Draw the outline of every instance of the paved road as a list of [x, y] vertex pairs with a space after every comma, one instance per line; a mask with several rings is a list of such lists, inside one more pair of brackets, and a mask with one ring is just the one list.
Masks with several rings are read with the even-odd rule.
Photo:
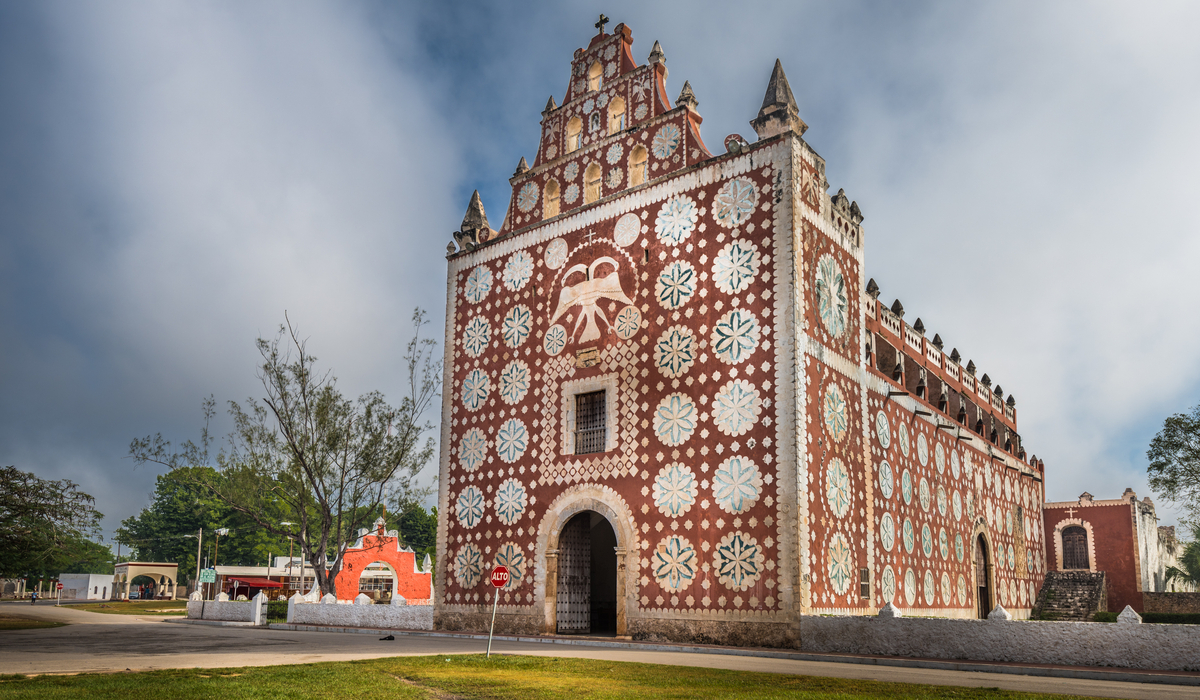
[[[288, 664], [412, 655], [482, 653], [485, 643], [474, 639], [398, 635], [396, 641], [384, 642], [372, 635], [203, 626], [167, 623], [156, 617], [106, 615], [73, 609], [0, 603], [0, 613], [69, 622], [69, 626], [50, 629], [0, 632], [0, 673], [54, 673], [208, 667], [213, 668]], [[1058, 693], [1100, 697], [1174, 700], [1200, 696], [1198, 688], [998, 674], [778, 659], [497, 641], [492, 650], [503, 653], [586, 658], [820, 676]]]

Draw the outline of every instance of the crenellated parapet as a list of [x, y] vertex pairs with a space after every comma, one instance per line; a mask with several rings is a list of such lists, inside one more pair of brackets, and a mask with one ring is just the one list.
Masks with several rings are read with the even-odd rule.
[[904, 320], [905, 310], [898, 299], [889, 307], [878, 299], [879, 289], [872, 278], [862, 299], [865, 311], [867, 336], [864, 356], [867, 366], [886, 379], [893, 387], [892, 394], [913, 397], [963, 430], [975, 434], [967, 440], [977, 440], [1006, 452], [1041, 472], [1041, 464], [1035, 457], [1027, 458], [1018, 430], [1015, 398], [1008, 394], [985, 373], [981, 376], [972, 360], [963, 365], [957, 347], [946, 353], [941, 337], [936, 334], [930, 340], [920, 317], [910, 324]]

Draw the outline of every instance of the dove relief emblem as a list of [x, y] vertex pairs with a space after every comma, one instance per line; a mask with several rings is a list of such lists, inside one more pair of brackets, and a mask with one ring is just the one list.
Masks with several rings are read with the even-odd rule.
[[[550, 321], [551, 325], [566, 313], [575, 307], [579, 307], [579, 313], [571, 334], [573, 338], [583, 325], [583, 332], [578, 342], [587, 342], [602, 337], [597, 317], [604, 322], [606, 328], [611, 329], [612, 324], [598, 304], [606, 298], [626, 305], [635, 303], [624, 293], [618, 273], [619, 263], [614, 258], [605, 256], [597, 259], [589, 265], [577, 264], [568, 269], [563, 277], [564, 286], [560, 294], [559, 303]], [[605, 263], [612, 266], [612, 271], [602, 276], [596, 276], [596, 270]], [[584, 275], [584, 280], [569, 286], [565, 283], [576, 274]]]

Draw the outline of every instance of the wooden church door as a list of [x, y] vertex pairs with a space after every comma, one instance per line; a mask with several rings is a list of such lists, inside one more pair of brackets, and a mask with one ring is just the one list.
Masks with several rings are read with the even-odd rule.
[[990, 604], [991, 598], [988, 577], [988, 571], [986, 546], [981, 535], [976, 540], [974, 557], [977, 591], [978, 615], [979, 619], [986, 619], [991, 609]]
[[568, 634], [587, 633], [591, 631], [591, 546], [590, 517], [585, 513], [574, 518], [564, 527], [559, 540], [559, 567], [556, 608], [557, 633]]

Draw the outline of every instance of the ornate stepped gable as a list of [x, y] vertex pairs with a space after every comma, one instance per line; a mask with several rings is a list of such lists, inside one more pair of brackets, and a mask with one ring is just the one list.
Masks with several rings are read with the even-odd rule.
[[[1012, 440], [995, 442], [949, 414], [942, 389], [962, 397], [968, 381], [977, 396], [970, 405], [1015, 437], [1015, 413], [958, 370], [939, 348], [878, 303], [878, 286], [864, 284], [862, 211], [841, 192], [830, 197], [823, 159], [801, 138], [806, 128], [780, 62], [775, 64], [750, 142], [735, 133], [724, 140], [725, 153], [713, 156], [700, 137], [699, 101], [686, 82], [673, 107], [667, 96], [665, 54], [656, 42], [646, 65], [635, 64], [629, 27], [618, 25], [575, 53], [563, 105], [549, 99], [534, 165], [516, 168], [508, 216], [498, 231], [488, 228], [476, 197], [450, 251], [441, 453], [439, 553], [435, 592], [439, 628], [485, 627], [490, 594], [486, 573], [501, 563], [514, 574], [500, 597], [501, 625], [512, 631], [547, 632], [582, 629], [580, 605], [600, 620], [611, 596], [618, 634], [773, 645], [794, 644], [801, 613], [872, 614], [888, 602], [929, 615], [974, 617], [1001, 603], [1019, 616], [1028, 613], [1043, 573], [1037, 512], [1041, 499], [1041, 463], [1026, 463]], [[589, 558], [572, 555], [584, 532], [572, 516], [590, 513], [592, 532], [610, 527], [617, 546], [611, 574], [596, 561], [613, 556], [595, 548]], [[595, 587], [597, 577], [615, 577], [615, 594]]]

